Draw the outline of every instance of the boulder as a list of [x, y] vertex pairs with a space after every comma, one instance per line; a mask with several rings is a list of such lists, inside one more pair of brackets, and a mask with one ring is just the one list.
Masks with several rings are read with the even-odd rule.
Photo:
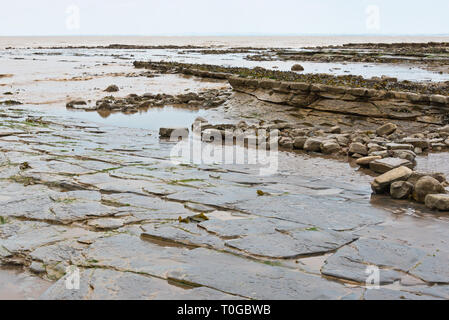
[[304, 147], [305, 143], [308, 138], [306, 137], [296, 137], [293, 144], [295, 149], [304, 149]]
[[347, 135], [341, 134], [342, 135], [338, 135], [336, 136], [337, 142], [341, 145], [339, 146], [346, 147], [347, 147], [349, 143], [349, 139]]
[[431, 95], [430, 97], [430, 101], [436, 103], [441, 104], [445, 104], [447, 103], [446, 96], [442, 95]]
[[375, 143], [368, 143], [367, 148], [368, 146], [369, 151], [367, 152], [370, 153], [379, 151], [383, 151], [387, 149], [386, 148]]
[[369, 156], [361, 158], [360, 158], [356, 160], [356, 164], [360, 166], [368, 166], [372, 161], [382, 159], [382, 157], [380, 156]]
[[413, 171], [407, 167], [401, 166], [401, 167], [394, 169], [383, 174], [375, 178], [371, 185], [372, 189], [376, 193], [381, 193], [385, 191], [391, 184], [397, 181], [405, 181], [409, 178]]
[[76, 108], [76, 106], [84, 106], [88, 104], [85, 101], [81, 100], [73, 100], [75, 101], [71, 101], [66, 104], [66, 107], [69, 108]]
[[382, 126], [377, 128], [376, 133], [376, 134], [380, 136], [389, 135], [393, 133], [397, 130], [397, 126], [395, 124], [391, 123], [386, 123], [388, 124], [382, 125]]
[[118, 92], [119, 90], [118, 86], [116, 85], [111, 85], [109, 86], [103, 91], [108, 92]]
[[430, 176], [424, 176], [417, 181], [414, 187], [413, 196], [413, 197], [417, 202], [424, 203], [426, 196], [430, 194], [442, 194], [446, 193], [444, 188], [439, 181], [434, 178]]
[[413, 168], [413, 164], [409, 161], [404, 159], [396, 158], [385, 158], [383, 159], [375, 160], [371, 162], [370, 163], [370, 169], [375, 172], [380, 173], [385, 173], [393, 169], [403, 166], [410, 168], [410, 169]]
[[446, 144], [442, 143], [431, 143], [432, 150], [440, 151], [444, 148], [446, 148]]
[[428, 194], [425, 198], [425, 204], [428, 208], [432, 209], [436, 209], [442, 211], [449, 211], [449, 195], [445, 194]]
[[305, 141], [304, 146], [304, 150], [308, 151], [317, 152], [321, 151], [321, 147], [322, 141], [318, 139], [314, 138], [309, 138]]
[[391, 153], [393, 157], [407, 160], [413, 163], [415, 161], [416, 155], [413, 151], [407, 150], [392, 150]]
[[284, 148], [288, 149], [292, 149], [293, 147], [293, 140], [291, 138], [287, 137], [281, 137], [279, 140], [279, 145]]
[[349, 148], [349, 153], [352, 154], [359, 154], [363, 156], [366, 156], [368, 153], [367, 147], [361, 143], [357, 142], [353, 143], [352, 143]]
[[444, 133], [449, 133], [449, 125], [446, 125], [446, 126], [439, 128], [438, 131]]
[[303, 137], [307, 135], [308, 131], [307, 129], [296, 128], [296, 129], [291, 130], [290, 135], [293, 137]]
[[341, 150], [341, 148], [339, 144], [337, 142], [333, 141], [324, 141], [321, 146], [321, 151], [325, 154], [330, 154], [335, 153]]
[[291, 67], [291, 71], [304, 71], [304, 70], [303, 66], [299, 64], [296, 64]]
[[188, 136], [189, 130], [188, 128], [160, 128], [159, 132], [159, 136], [163, 138], [169, 138], [173, 136], [171, 135], [175, 135], [178, 137], [183, 137]]
[[430, 173], [416, 172], [416, 171], [412, 173], [412, 175], [406, 180], [414, 185], [415, 185], [419, 179], [425, 176], [430, 176], [437, 180], [438, 180], [438, 182], [442, 183], [446, 182], [446, 178], [445, 178], [444, 174], [440, 173]]
[[406, 199], [410, 196], [412, 192], [414, 187], [411, 183], [404, 181], [398, 181], [393, 183], [392, 183], [390, 187], [390, 194], [393, 199]]

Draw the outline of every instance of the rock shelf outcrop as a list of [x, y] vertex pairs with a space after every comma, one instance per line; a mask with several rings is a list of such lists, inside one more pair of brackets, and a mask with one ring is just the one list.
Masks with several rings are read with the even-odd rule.
[[237, 67], [225, 67], [217, 65], [201, 64], [195, 64], [172, 62], [134, 61], [134, 67], [140, 69], [142, 68], [151, 70], [154, 72], [165, 74], [179, 74], [192, 75], [205, 78], [222, 79], [227, 79], [231, 77], [238, 77], [250, 80], [274, 80], [282, 82], [295, 82], [313, 85], [317, 84], [347, 88], [359, 89], [361, 93], [366, 89], [382, 90], [389, 91], [423, 94], [442, 95], [446, 96], [449, 95], [449, 82], [437, 83], [423, 83], [407, 81], [398, 81], [396, 78], [386, 77], [366, 79], [361, 76], [349, 75], [344, 75], [336, 76], [329, 74], [313, 74], [273, 70], [260, 67], [251, 68]]
[[356, 88], [294, 82], [256, 79], [248, 79], [237, 77], [232, 77], [228, 80], [234, 90], [252, 95], [263, 101], [279, 104], [288, 105], [300, 108], [307, 108], [315, 110], [343, 114], [356, 115], [366, 117], [406, 120], [412, 120], [420, 122], [438, 124], [446, 124], [449, 120], [447, 115], [449, 111], [449, 96], [390, 91], [361, 88]]
[[186, 105], [190, 107], [200, 108], [214, 108], [224, 103], [228, 98], [231, 93], [229, 91], [225, 90], [210, 89], [199, 93], [191, 92], [175, 95], [146, 93], [142, 95], [132, 94], [122, 98], [111, 96], [104, 97], [96, 102], [95, 105], [89, 105], [84, 101], [72, 101], [66, 104], [66, 108], [76, 109], [80, 109], [88, 111], [100, 110], [121, 111], [131, 113], [136, 112], [142, 108], [148, 108], [153, 106], [176, 105]]

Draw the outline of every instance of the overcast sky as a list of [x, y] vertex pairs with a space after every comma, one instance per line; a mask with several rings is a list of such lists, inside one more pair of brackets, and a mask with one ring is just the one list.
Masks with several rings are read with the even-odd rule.
[[0, 35], [246, 35], [255, 34], [260, 35], [359, 34], [449, 34], [449, 1], [445, 0], [299, 0], [123, 0], [2, 0], [0, 15]]

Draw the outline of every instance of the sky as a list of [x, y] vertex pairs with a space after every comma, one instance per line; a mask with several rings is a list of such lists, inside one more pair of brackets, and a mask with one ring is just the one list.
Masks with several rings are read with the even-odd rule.
[[282, 0], [93, 0], [2, 0], [0, 15], [0, 36], [91, 35], [145, 35], [149, 36], [164, 35], [168, 36], [201, 35], [350, 35], [368, 34], [391, 35], [449, 35], [449, 1], [445, 0]]

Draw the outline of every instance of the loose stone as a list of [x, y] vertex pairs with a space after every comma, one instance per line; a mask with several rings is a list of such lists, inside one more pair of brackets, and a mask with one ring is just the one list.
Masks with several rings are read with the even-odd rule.
[[119, 90], [118, 86], [116, 85], [111, 85], [109, 86], [103, 91], [108, 92], [118, 92]]
[[294, 148], [297, 149], [304, 149], [304, 147], [305, 143], [308, 138], [306, 137], [296, 137], [294, 140]]
[[385, 173], [391, 170], [399, 167], [404, 166], [411, 168], [413, 167], [413, 164], [409, 161], [404, 159], [396, 158], [383, 158], [385, 159], [375, 160], [371, 162], [370, 163], [370, 169], [375, 172], [380, 173]]
[[355, 142], [356, 143], [352, 143], [349, 148], [349, 153], [352, 154], [359, 154], [363, 156], [364, 156], [368, 155], [368, 151], [366, 146], [361, 143]]
[[391, 170], [375, 178], [371, 185], [374, 192], [377, 193], [381, 193], [393, 183], [397, 181], [406, 181], [411, 175], [413, 171], [407, 167], [401, 166], [401, 167]]
[[176, 137], [184, 137], [188, 135], [189, 129], [187, 128], [160, 128], [159, 132], [159, 136], [163, 138], [169, 138], [173, 136], [171, 135], [176, 135]]
[[304, 67], [299, 64], [296, 64], [291, 67], [291, 71], [304, 71]]
[[390, 194], [393, 199], [406, 199], [409, 197], [413, 190], [414, 185], [410, 183], [405, 181], [398, 181], [393, 183], [392, 182], [390, 189]]
[[395, 124], [391, 123], [388, 123], [384, 125], [378, 128], [377, 127], [376, 134], [380, 136], [389, 135], [393, 133], [397, 130], [397, 126]]
[[338, 152], [341, 148], [340, 146], [337, 142], [333, 141], [326, 141], [322, 143], [321, 149], [324, 154], [330, 154]]
[[449, 211], [449, 195], [445, 194], [428, 194], [425, 198], [425, 204], [428, 208], [432, 209], [436, 209], [442, 211]]
[[368, 166], [372, 161], [382, 159], [382, 157], [380, 156], [369, 156], [361, 158], [360, 158], [356, 160], [356, 164], [360, 166]]
[[313, 152], [317, 152], [321, 151], [321, 147], [322, 141], [315, 138], [310, 138], [306, 140], [304, 144], [304, 150]]
[[432, 177], [428, 176], [424, 176], [417, 181], [414, 188], [413, 194], [413, 198], [418, 202], [424, 203], [426, 196], [430, 194], [444, 194], [445, 190], [443, 186], [441, 185], [439, 181]]

